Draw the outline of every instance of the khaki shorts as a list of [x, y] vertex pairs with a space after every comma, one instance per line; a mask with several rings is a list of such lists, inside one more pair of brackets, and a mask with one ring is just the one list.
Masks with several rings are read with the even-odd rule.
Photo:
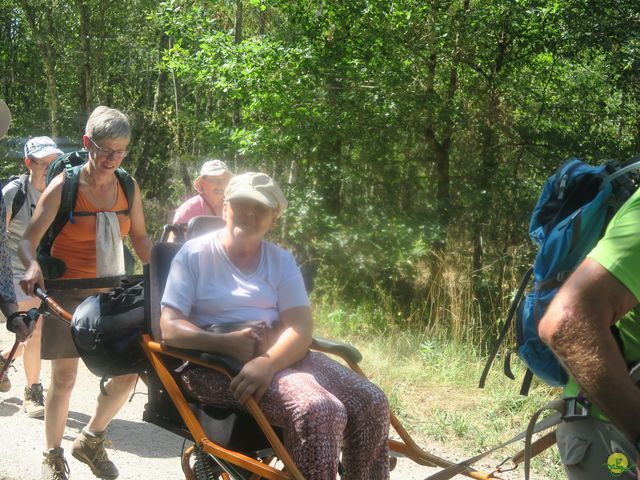
[[[42, 328], [41, 355], [42, 359], [49, 360], [68, 358], [78, 358], [79, 356], [72, 338], [71, 333], [70, 324], [53, 314], [44, 316]], [[65, 310], [72, 315], [78, 305], [88, 297], [105, 290], [88, 289], [60, 291], [51, 290], [47, 291], [48, 295]]]

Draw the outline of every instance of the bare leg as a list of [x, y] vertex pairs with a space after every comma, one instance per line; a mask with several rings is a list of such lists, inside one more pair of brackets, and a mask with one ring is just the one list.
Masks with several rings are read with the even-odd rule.
[[130, 374], [112, 378], [105, 386], [108, 395], [106, 396], [101, 393], [98, 397], [96, 407], [94, 413], [87, 426], [88, 431], [96, 433], [103, 432], [114, 417], [125, 403], [134, 387], [137, 379], [137, 374]]
[[68, 358], [64, 359], [56, 359], [51, 361], [51, 381], [45, 404], [45, 428], [46, 450], [60, 447], [63, 436], [68, 414], [70, 396], [76, 380], [78, 364], [79, 358]]
[[[14, 355], [13, 359], [15, 359], [22, 355], [24, 348], [24, 342], [20, 343]], [[10, 353], [11, 348], [4, 350], [1, 353], [2, 359], [7, 360]]]

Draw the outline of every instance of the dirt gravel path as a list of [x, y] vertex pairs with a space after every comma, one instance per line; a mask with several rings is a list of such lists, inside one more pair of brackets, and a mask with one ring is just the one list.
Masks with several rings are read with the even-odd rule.
[[[120, 471], [119, 480], [138, 480], [143, 479], [166, 480], [184, 480], [180, 465], [180, 456], [185, 446], [183, 439], [156, 426], [142, 421], [142, 414], [146, 398], [146, 386], [140, 381], [136, 393], [111, 424], [108, 433], [114, 448], [109, 450], [109, 455]], [[39, 480], [44, 440], [44, 424], [42, 420], [28, 418], [22, 411], [22, 397], [25, 383], [21, 359], [15, 362], [16, 370], [9, 373], [13, 384], [10, 392], [0, 394], [0, 429], [4, 443], [0, 465], [0, 480]], [[70, 410], [62, 446], [67, 454], [72, 480], [90, 480], [94, 478], [87, 466], [77, 461], [69, 454], [71, 445], [80, 430], [89, 420], [99, 388], [99, 379], [91, 374], [81, 362], [78, 380], [71, 399]], [[417, 465], [401, 458], [391, 476], [391, 480], [421, 480], [438, 470]], [[0, 346], [8, 348], [14, 339], [0, 324]], [[46, 389], [49, 382], [49, 362], [43, 362], [42, 381]], [[441, 446], [429, 451], [440, 456], [447, 456]], [[467, 478], [457, 475], [456, 479]]]

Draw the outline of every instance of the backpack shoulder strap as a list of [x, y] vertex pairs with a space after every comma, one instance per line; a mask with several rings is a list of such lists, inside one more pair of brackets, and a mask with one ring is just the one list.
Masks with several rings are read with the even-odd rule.
[[12, 210], [10, 218], [10, 223], [20, 210], [24, 204], [26, 200], [27, 196], [27, 187], [29, 175], [27, 174], [22, 174], [11, 182], [19, 186], [18, 190], [13, 198], [12, 205]]
[[53, 238], [55, 238], [65, 224], [69, 221], [74, 224], [73, 212], [77, 198], [79, 179], [79, 173], [82, 166], [80, 165], [74, 167], [67, 163], [65, 165], [63, 184], [62, 188], [60, 208], [52, 226], [56, 224], [59, 218], [63, 223], [60, 224], [58, 228], [54, 229], [55, 233]]
[[[62, 163], [62, 166], [57, 168], [63, 173], [63, 180], [60, 206], [57, 214], [52, 224], [49, 229], [51, 245], [68, 220], [75, 224], [74, 215], [74, 209], [77, 198], [79, 179], [79, 172], [87, 158], [86, 152], [82, 151], [77, 151], [69, 154], [59, 159]], [[55, 174], [55, 171], [49, 173]]]
[[68, 162], [65, 166], [62, 188], [60, 207], [52, 223], [41, 241], [40, 248], [46, 255], [50, 255], [50, 250], [55, 239], [67, 222], [75, 223], [73, 216], [73, 210], [77, 197], [79, 178], [80, 165], [73, 167]]
[[517, 292], [511, 304], [510, 308], [496, 344], [490, 354], [480, 378], [479, 388], [484, 388], [489, 371], [509, 331], [513, 321], [514, 316], [524, 296], [524, 291], [529, 283], [531, 277], [533, 273], [533, 268], [531, 267], [526, 272], [521, 282]]
[[122, 168], [115, 169], [116, 176], [122, 187], [123, 188], [128, 205], [127, 213], [129, 213], [134, 199], [135, 191], [135, 184], [133, 179], [131, 175]]
[[608, 176], [606, 180], [610, 182], [623, 175], [629, 172], [640, 170], [640, 158], [634, 158], [631, 162], [620, 168], [613, 173]]

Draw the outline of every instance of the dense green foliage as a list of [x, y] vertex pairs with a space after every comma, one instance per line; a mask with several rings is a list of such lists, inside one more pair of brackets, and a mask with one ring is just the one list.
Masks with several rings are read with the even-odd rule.
[[6, 99], [15, 116], [10, 138], [0, 145], [3, 175], [18, 168], [21, 144], [28, 135], [49, 134], [66, 141], [65, 148], [77, 147], [88, 111], [101, 103], [122, 109], [131, 116], [135, 131], [127, 166], [143, 187], [151, 230], [155, 232], [191, 188], [191, 180], [205, 157], [220, 157], [240, 171], [262, 169], [280, 179], [292, 203], [275, 235], [295, 252], [319, 299], [374, 305], [380, 326], [411, 320], [421, 326], [452, 325], [459, 310], [472, 317], [457, 320], [491, 328], [504, 309], [519, 274], [532, 257], [527, 238], [528, 216], [542, 182], [563, 159], [573, 154], [596, 163], [609, 156], [623, 160], [637, 153], [640, 142], [640, 9], [630, 0], [599, 2], [595, 0], [357, 0], [328, 2], [323, 0], [170, 0], [156, 3], [148, 0], [4, 0], [0, 5], [0, 97]]

